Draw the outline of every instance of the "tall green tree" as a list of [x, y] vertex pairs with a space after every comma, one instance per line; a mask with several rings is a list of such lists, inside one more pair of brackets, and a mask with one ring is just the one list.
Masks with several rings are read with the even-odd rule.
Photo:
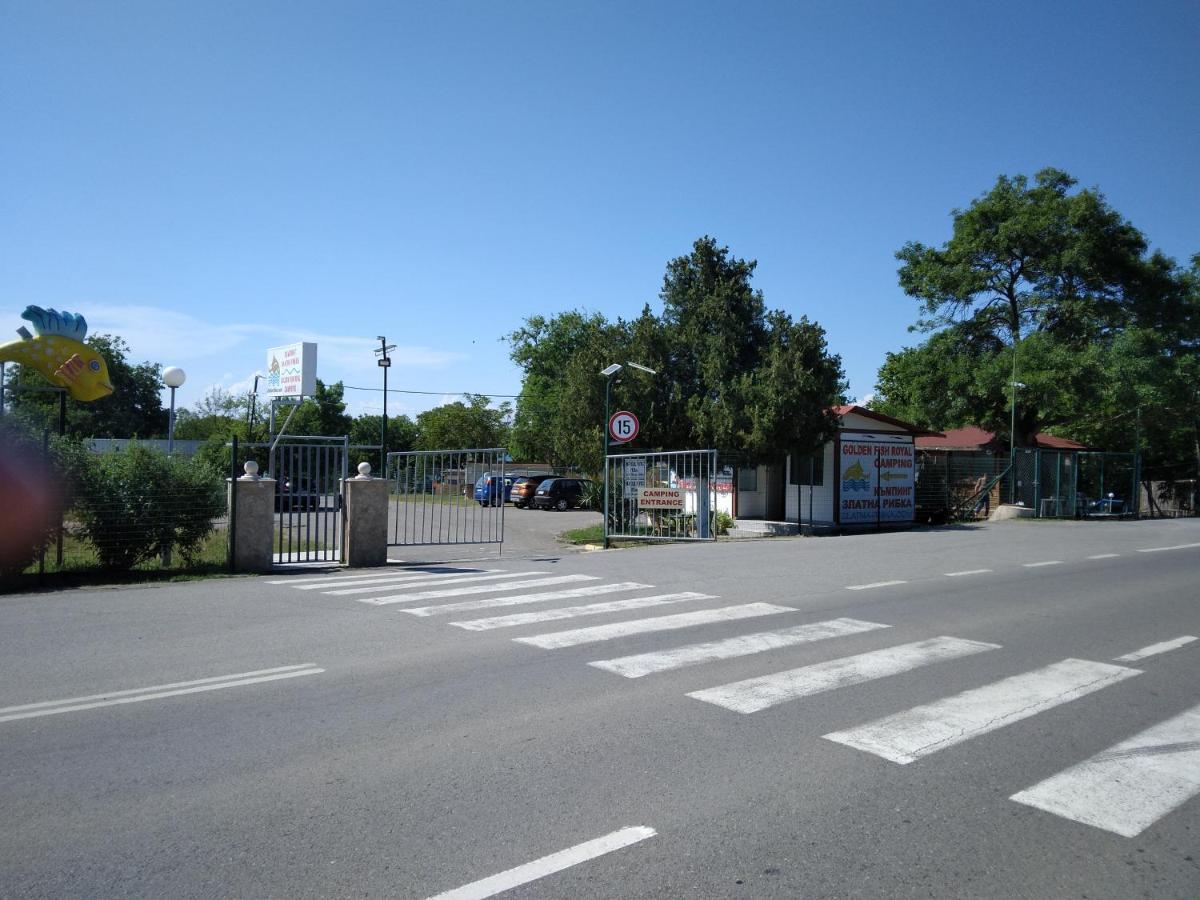
[[503, 447], [507, 441], [511, 406], [506, 402], [497, 407], [490, 406], [490, 399], [486, 395], [464, 394], [465, 402], [457, 401], [420, 413], [417, 418], [418, 437], [417, 442], [418, 449], [475, 449]]
[[609, 364], [635, 362], [657, 370], [653, 377], [628, 366], [610, 381], [612, 410], [629, 408], [638, 414], [642, 430], [636, 446], [678, 449], [711, 447], [761, 459], [777, 458], [790, 450], [807, 450], [821, 442], [835, 425], [830, 409], [842, 393], [840, 359], [828, 353], [822, 328], [802, 317], [798, 322], [782, 311], [767, 311], [762, 295], [750, 285], [756, 263], [735, 258], [709, 236], [695, 242], [690, 253], [668, 262], [660, 295], [663, 311], [656, 316], [648, 305], [634, 320], [610, 322], [601, 315], [572, 311], [553, 318], [533, 317], [509, 337], [513, 359], [526, 373], [517, 406], [514, 447], [537, 450], [535, 456], [598, 472], [603, 452], [606, 378], [598, 373]]
[[[287, 433], [294, 435], [314, 435], [330, 437], [349, 435], [352, 419], [347, 413], [344, 398], [344, 384], [340, 381], [327, 385], [318, 377], [313, 396], [303, 399], [287, 427]], [[276, 414], [276, 427], [281, 428], [287, 416], [286, 408], [282, 406]]]
[[966, 209], [954, 211], [952, 238], [939, 248], [911, 241], [898, 252], [900, 286], [921, 304], [915, 329], [935, 333], [922, 345], [889, 354], [879, 374], [873, 407], [938, 429], [976, 423], [1002, 435], [1009, 436], [1014, 379], [1017, 383], [1015, 443], [1025, 446], [1040, 429], [1073, 428], [1094, 409], [1112, 364], [1108, 358], [1116, 338], [1132, 328], [1177, 329], [1188, 320], [1187, 292], [1175, 263], [1158, 253], [1148, 254], [1146, 238], [1094, 189], [1075, 190], [1076, 181], [1061, 170], [1044, 169], [1031, 181], [1024, 176], [1004, 177]]

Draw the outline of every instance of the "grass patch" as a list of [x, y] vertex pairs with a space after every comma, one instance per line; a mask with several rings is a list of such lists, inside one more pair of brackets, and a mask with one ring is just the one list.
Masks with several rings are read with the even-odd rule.
[[604, 538], [603, 523], [599, 523], [592, 525], [560, 533], [559, 538], [566, 543], [577, 545], [592, 543], [602, 543]]

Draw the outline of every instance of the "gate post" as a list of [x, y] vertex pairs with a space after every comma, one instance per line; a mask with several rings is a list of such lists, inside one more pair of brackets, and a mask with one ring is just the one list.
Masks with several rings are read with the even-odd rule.
[[387, 532], [389, 499], [388, 482], [385, 478], [372, 478], [370, 463], [363, 462], [358, 465], [359, 476], [344, 479], [344, 490], [346, 517], [345, 530], [345, 561], [348, 566], [354, 568], [386, 565], [388, 540]]
[[274, 503], [276, 483], [274, 479], [259, 477], [257, 461], [249, 460], [244, 465], [245, 474], [236, 479], [227, 479], [229, 495], [229, 507], [233, 520], [230, 525], [232, 532], [232, 570], [238, 572], [269, 572], [273, 567]]

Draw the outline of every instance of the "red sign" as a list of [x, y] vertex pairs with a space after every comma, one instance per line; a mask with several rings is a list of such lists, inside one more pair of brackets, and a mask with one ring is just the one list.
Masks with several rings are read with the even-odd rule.
[[622, 410], [615, 413], [611, 416], [608, 426], [611, 443], [626, 443], [635, 439], [641, 427], [637, 418], [632, 412]]

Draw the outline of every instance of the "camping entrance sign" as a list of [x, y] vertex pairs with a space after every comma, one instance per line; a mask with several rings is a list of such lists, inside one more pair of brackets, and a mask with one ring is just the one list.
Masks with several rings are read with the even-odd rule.
[[838, 514], [840, 524], [865, 524], [911, 522], [914, 518], [914, 446], [910, 435], [846, 432], [841, 435], [840, 450], [840, 474]]

